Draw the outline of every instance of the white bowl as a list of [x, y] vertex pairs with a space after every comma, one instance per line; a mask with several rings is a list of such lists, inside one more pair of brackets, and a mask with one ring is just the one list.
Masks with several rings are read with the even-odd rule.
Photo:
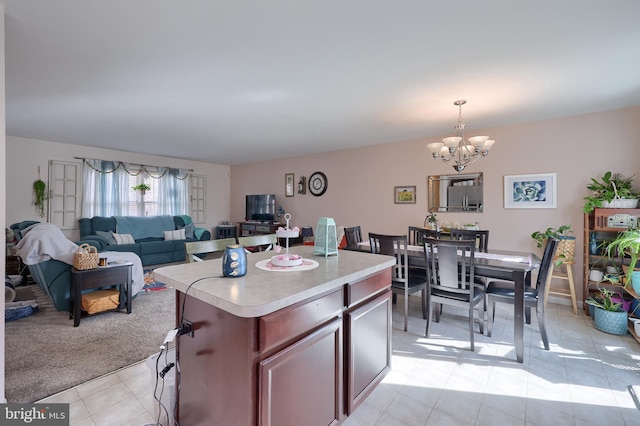
[[640, 336], [640, 318], [629, 318], [629, 321], [634, 323], [634, 329], [636, 336]]

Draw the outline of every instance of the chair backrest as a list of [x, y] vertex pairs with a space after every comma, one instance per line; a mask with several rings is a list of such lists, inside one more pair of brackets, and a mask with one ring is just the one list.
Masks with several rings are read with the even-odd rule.
[[238, 237], [238, 243], [247, 247], [259, 247], [260, 251], [269, 251], [277, 242], [277, 238], [275, 233], [273, 234], [265, 234], [249, 236]]
[[[548, 286], [551, 279], [550, 271], [554, 261], [555, 253], [559, 240], [550, 236], [547, 240], [541, 261], [536, 282], [536, 289], [540, 298], [546, 297], [546, 287]], [[542, 305], [542, 310], [544, 307], [544, 303], [538, 303], [538, 306]]]
[[424, 243], [425, 257], [427, 265], [427, 280], [432, 289], [440, 289], [448, 292], [461, 293], [469, 293], [473, 295], [474, 288], [475, 262], [475, 240], [449, 240], [430, 238], [426, 238]]
[[358, 243], [362, 242], [361, 227], [359, 226], [355, 226], [351, 227], [345, 227], [344, 230], [347, 246], [351, 247], [355, 247]]
[[190, 263], [202, 260], [196, 256], [196, 254], [211, 253], [217, 252], [225, 250], [226, 246], [236, 244], [236, 238], [229, 238], [225, 239], [221, 239], [189, 242], [184, 243], [186, 260]]
[[451, 229], [450, 236], [451, 234], [451, 239], [462, 240], [474, 240], [476, 243], [476, 250], [483, 252], [487, 252], [488, 248], [489, 230], [478, 230], [456, 229]]
[[408, 226], [408, 245], [423, 245], [423, 239], [426, 234], [426, 229], [424, 228], [413, 226]]
[[407, 235], [386, 235], [373, 233], [369, 233], [370, 246], [372, 254], [382, 254], [396, 257], [396, 264], [392, 273], [392, 281], [397, 282], [406, 282], [408, 275], [408, 264], [407, 241]]

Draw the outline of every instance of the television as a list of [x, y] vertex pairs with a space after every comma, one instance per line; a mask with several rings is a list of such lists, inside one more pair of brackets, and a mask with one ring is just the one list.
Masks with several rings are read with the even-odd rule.
[[246, 195], [246, 214], [245, 219], [248, 221], [273, 222], [275, 220], [276, 208], [276, 198], [275, 194], [260, 194], [256, 195]]

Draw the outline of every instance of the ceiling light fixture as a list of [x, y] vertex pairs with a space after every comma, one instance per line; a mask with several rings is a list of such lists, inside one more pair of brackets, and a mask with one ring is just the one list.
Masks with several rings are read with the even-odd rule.
[[458, 121], [454, 128], [456, 131], [456, 136], [444, 138], [441, 142], [435, 142], [427, 145], [432, 154], [433, 158], [442, 160], [445, 164], [451, 164], [455, 170], [459, 173], [466, 167], [466, 165], [488, 155], [490, 149], [496, 141], [490, 140], [488, 136], [477, 136], [471, 137], [465, 142], [464, 135], [465, 124], [462, 118], [462, 105], [466, 104], [466, 100], [458, 100], [453, 103], [459, 107], [459, 116]]

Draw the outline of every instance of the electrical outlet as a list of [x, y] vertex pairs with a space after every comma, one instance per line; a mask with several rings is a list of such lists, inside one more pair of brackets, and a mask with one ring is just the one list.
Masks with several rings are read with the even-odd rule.
[[180, 335], [188, 335], [193, 338], [194, 336], [194, 328], [193, 323], [185, 319], [182, 320]]

